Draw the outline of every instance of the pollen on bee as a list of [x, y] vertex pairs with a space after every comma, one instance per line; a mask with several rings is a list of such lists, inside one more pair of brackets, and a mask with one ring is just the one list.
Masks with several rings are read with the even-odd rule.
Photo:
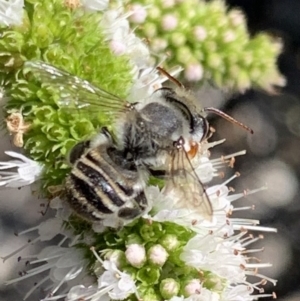
[[197, 143], [193, 141], [190, 144], [190, 151], [189, 149], [188, 154], [189, 158], [193, 159], [196, 155], [198, 152], [199, 147], [198, 143]]

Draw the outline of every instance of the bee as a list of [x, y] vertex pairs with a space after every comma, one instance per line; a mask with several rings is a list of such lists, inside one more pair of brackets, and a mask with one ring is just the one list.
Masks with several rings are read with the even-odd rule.
[[85, 80], [45, 63], [29, 61], [25, 63], [25, 72], [30, 71], [40, 80], [50, 84], [60, 92], [61, 98], [60, 106], [99, 112], [114, 118], [113, 123], [115, 128], [116, 142], [111, 138], [111, 134], [106, 129], [102, 129], [97, 143], [81, 142], [71, 151], [70, 160], [74, 167], [66, 180], [67, 199], [70, 204], [79, 215], [91, 221], [100, 220], [115, 214], [121, 219], [132, 219], [145, 211], [148, 205], [144, 192], [147, 181], [147, 171], [155, 176], [157, 171], [164, 175], [167, 181], [166, 186], [184, 197], [181, 201], [181, 205], [188, 208], [192, 208], [210, 221], [212, 214], [212, 207], [208, 196], [202, 183], [194, 170], [191, 160], [195, 151], [196, 142], [200, 142], [208, 137], [209, 127], [205, 112], [214, 112], [228, 120], [238, 124], [249, 131], [250, 129], [219, 110], [212, 108], [199, 108], [197, 99], [179, 82], [163, 69], [158, 67], [159, 72], [177, 84], [178, 88], [174, 89], [163, 87], [156, 90], [151, 96], [133, 103], [127, 101], [111, 93], [93, 85]]
[[81, 142], [74, 146], [69, 155], [69, 160], [73, 167], [65, 182], [65, 196], [72, 208], [88, 221], [100, 221], [106, 218], [112, 217], [116, 217], [121, 220], [131, 220], [140, 215], [147, 209], [147, 200], [144, 193], [144, 189], [147, 178], [147, 174], [137, 167], [132, 160], [127, 160], [123, 157], [123, 153], [118, 150], [108, 129], [103, 127], [100, 132], [94, 140]]

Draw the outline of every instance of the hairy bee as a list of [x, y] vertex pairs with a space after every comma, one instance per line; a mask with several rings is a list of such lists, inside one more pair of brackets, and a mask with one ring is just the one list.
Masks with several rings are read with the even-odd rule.
[[130, 220], [142, 214], [147, 207], [147, 201], [143, 191], [146, 181], [146, 174], [137, 168], [133, 161], [129, 161], [124, 158], [122, 153], [117, 149], [109, 132], [106, 128], [102, 128], [98, 136], [92, 141], [85, 141], [76, 145], [70, 152], [70, 162], [73, 166], [71, 173], [67, 176], [65, 188], [65, 195], [72, 208], [88, 221], [99, 221], [114, 216], [120, 219], [126, 220]]
[[52, 85], [61, 93], [61, 105], [85, 110], [87, 107], [91, 113], [100, 111], [104, 114], [115, 117], [113, 121], [116, 131], [117, 141], [113, 142], [108, 131], [102, 129], [101, 144], [95, 144], [85, 150], [84, 143], [77, 146], [71, 153], [71, 160], [74, 164], [72, 171], [66, 181], [67, 200], [79, 215], [87, 219], [100, 220], [114, 214], [123, 219], [130, 219], [142, 213], [148, 205], [143, 190], [148, 179], [139, 171], [157, 169], [164, 172], [167, 181], [167, 186], [185, 196], [182, 201], [182, 206], [195, 209], [206, 218], [210, 219], [212, 215], [212, 208], [208, 197], [202, 184], [194, 170], [190, 159], [193, 142], [199, 142], [207, 137], [209, 129], [205, 111], [214, 112], [233, 122], [239, 123], [229, 116], [213, 108], [200, 109], [194, 96], [190, 93], [175, 79], [162, 69], [158, 68], [164, 75], [175, 82], [179, 87], [175, 90], [164, 87], [157, 90], [148, 98], [131, 103], [98, 87], [94, 86], [87, 81], [42, 62], [25, 62], [25, 69], [36, 75], [39, 79]]

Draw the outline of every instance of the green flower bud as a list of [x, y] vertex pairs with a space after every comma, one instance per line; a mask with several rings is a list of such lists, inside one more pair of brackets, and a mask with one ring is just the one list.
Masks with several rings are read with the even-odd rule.
[[161, 301], [161, 296], [155, 292], [156, 291], [152, 288], [148, 288], [150, 287], [146, 286], [147, 288], [145, 290], [142, 288], [141, 287], [142, 292], [140, 293], [141, 295], [141, 299], [144, 301]]
[[149, 19], [158, 20], [161, 18], [161, 12], [160, 8], [154, 5], [153, 5], [149, 8], [148, 13]]
[[62, 141], [68, 138], [68, 134], [67, 130], [62, 127], [58, 124], [57, 123], [55, 124], [48, 123], [41, 127], [41, 131], [45, 133], [48, 140], [53, 141]]
[[149, 224], [145, 223], [140, 229], [140, 234], [143, 239], [148, 242], [154, 242], [158, 240], [162, 235], [163, 233], [163, 229], [161, 224], [156, 222], [153, 222]]
[[159, 242], [168, 252], [177, 249], [179, 247], [180, 243], [178, 240], [176, 235], [170, 234], [166, 234], [160, 238]]
[[222, 292], [226, 286], [227, 284], [227, 283], [225, 279], [217, 276], [217, 275], [210, 273], [209, 275], [205, 276], [205, 287], [210, 290], [212, 290], [216, 292]]
[[120, 250], [115, 250], [111, 249], [104, 252], [104, 259], [115, 263], [117, 267], [117, 268], [121, 269], [124, 265], [126, 261], [124, 252]]
[[32, 37], [33, 40], [36, 45], [40, 48], [44, 48], [50, 45], [52, 42], [54, 38], [51, 31], [50, 31], [48, 26], [46, 24], [42, 24], [42, 23], [37, 26], [39, 27], [34, 27], [32, 31], [33, 31], [34, 35]]
[[158, 283], [159, 281], [160, 276], [160, 272], [158, 268], [151, 266], [145, 266], [138, 271], [136, 276], [138, 280], [142, 282], [145, 285], [153, 285]]
[[167, 278], [163, 280], [162, 280], [160, 284], [160, 292], [163, 298], [168, 300], [175, 296], [179, 293], [180, 288], [180, 284], [175, 280], [171, 278]]
[[82, 119], [80, 120], [76, 120], [74, 124], [70, 127], [69, 132], [70, 130], [70, 135], [76, 140], [82, 140], [86, 135], [90, 136], [92, 135], [94, 131], [94, 127], [92, 123], [87, 119]]
[[141, 237], [136, 233], [131, 233], [133, 234], [130, 234], [125, 237], [126, 241], [126, 246], [130, 245], [131, 244], [141, 244], [139, 245], [143, 244], [143, 241]]
[[186, 64], [190, 62], [190, 61], [194, 59], [193, 55], [189, 47], [181, 47], [179, 48], [178, 48], [176, 53], [176, 57], [179, 63]]
[[148, 22], [144, 25], [144, 32], [145, 32], [147, 37], [150, 39], [155, 38], [153, 37], [157, 36], [157, 29], [156, 25], [150, 22]]
[[24, 39], [22, 34], [16, 31], [8, 31], [3, 33], [2, 32], [0, 43], [1, 48], [3, 47], [6, 51], [11, 52], [20, 52], [22, 47], [24, 43]]
[[56, 112], [53, 107], [46, 105], [48, 106], [44, 106], [34, 109], [34, 113], [35, 117], [34, 122], [37, 123], [42, 123], [46, 120], [51, 120], [56, 114]]
[[180, 47], [184, 45], [186, 42], [186, 36], [184, 34], [177, 32], [175, 32], [171, 34], [170, 39], [171, 44], [176, 47]]
[[58, 144], [54, 145], [54, 148], [60, 149], [60, 153], [64, 156], [66, 157], [77, 142], [73, 139], [66, 139], [60, 144]]

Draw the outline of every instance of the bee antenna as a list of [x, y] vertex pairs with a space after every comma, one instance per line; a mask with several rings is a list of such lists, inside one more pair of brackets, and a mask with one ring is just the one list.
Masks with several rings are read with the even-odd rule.
[[213, 113], [220, 116], [230, 122], [239, 126], [243, 128], [252, 134], [254, 133], [252, 129], [228, 115], [222, 111], [218, 109], [211, 107], [206, 107], [208, 108], [204, 108], [204, 111]]
[[161, 73], [164, 75], [171, 81], [181, 88], [185, 89], [185, 86], [179, 81], [175, 78], [169, 73], [164, 69], [161, 67], [157, 66], [156, 69]]

